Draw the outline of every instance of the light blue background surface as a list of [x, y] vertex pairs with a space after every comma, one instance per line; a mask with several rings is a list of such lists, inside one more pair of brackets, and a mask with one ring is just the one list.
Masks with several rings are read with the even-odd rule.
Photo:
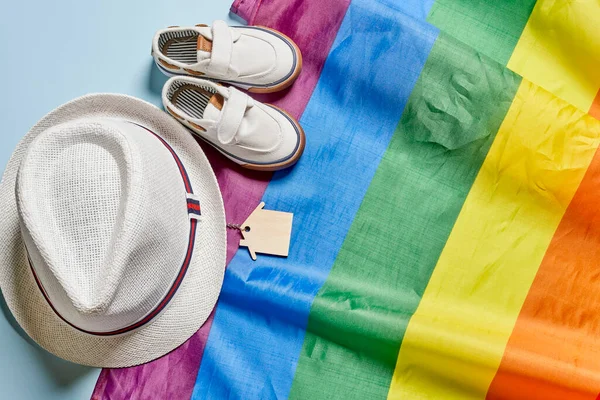
[[[228, 10], [232, 0], [171, 0], [167, 1], [117, 0], [91, 1], [87, 0], [17, 1], [4, 3], [0, 19], [0, 35], [3, 45], [0, 69], [2, 80], [2, 94], [0, 98], [0, 171], [3, 171], [17, 142], [44, 115], [61, 104], [81, 95], [94, 92], [114, 92], [136, 96], [160, 106], [160, 92], [166, 79], [153, 65], [150, 54], [152, 37], [157, 29], [172, 25], [193, 25], [199, 23], [210, 23], [215, 19], [228, 19]], [[100, 370], [80, 366], [58, 359], [35, 345], [20, 329], [0, 298], [0, 399], [85, 399], [90, 397]]]

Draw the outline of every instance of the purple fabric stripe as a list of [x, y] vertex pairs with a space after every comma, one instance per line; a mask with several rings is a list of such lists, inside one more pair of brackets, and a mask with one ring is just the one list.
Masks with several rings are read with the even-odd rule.
[[243, 19], [249, 24], [247, 25], [252, 25], [254, 21], [255, 14], [260, 5], [260, 0], [235, 0], [230, 9], [234, 14], [236, 14]]
[[[303, 70], [295, 84], [289, 89], [279, 93], [255, 97], [278, 106], [297, 118], [301, 116], [315, 87], [350, 0], [294, 0], [284, 6], [273, 0], [236, 0], [232, 7], [233, 11], [251, 23], [269, 26], [282, 32], [292, 38], [303, 52]], [[185, 399], [191, 396], [213, 318], [212, 314], [199, 331], [181, 346], [162, 358], [140, 366], [121, 369], [104, 369], [101, 373], [92, 396], [92, 400], [113, 399]], [[242, 223], [259, 203], [271, 178], [272, 173], [262, 173], [242, 169], [222, 156], [209, 146], [203, 146], [219, 182], [225, 206], [227, 222]], [[238, 248], [240, 236], [239, 231], [229, 230], [228, 235], [227, 261], [229, 262]], [[302, 7], [303, 13], [294, 12]], [[311, 132], [307, 132], [308, 140]]]

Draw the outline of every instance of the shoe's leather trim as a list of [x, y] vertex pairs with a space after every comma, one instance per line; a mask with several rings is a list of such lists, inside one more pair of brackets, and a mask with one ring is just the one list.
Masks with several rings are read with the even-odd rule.
[[162, 64], [163, 68], [174, 69], [179, 69], [179, 67], [175, 65], [169, 63], [161, 58], [159, 58], [159, 62]]
[[198, 37], [197, 41], [197, 45], [196, 47], [198, 51], [212, 52], [212, 41], [210, 41], [204, 37], [205, 36], [199, 34]]
[[184, 72], [185, 71], [189, 74], [195, 76], [203, 76], [204, 74], [205, 73], [193, 70], [186, 68], [184, 68]]

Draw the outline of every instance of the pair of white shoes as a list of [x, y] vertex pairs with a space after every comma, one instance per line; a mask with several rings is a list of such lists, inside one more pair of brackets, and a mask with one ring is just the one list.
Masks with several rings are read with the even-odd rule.
[[[273, 171], [291, 166], [298, 160], [304, 150], [305, 140], [304, 132], [296, 120], [284, 111], [274, 106], [256, 101], [234, 86], [256, 93], [267, 93], [285, 89], [293, 83], [299, 74], [302, 66], [302, 57], [299, 49], [291, 39], [277, 31], [262, 27], [230, 27], [223, 21], [214, 21], [212, 28], [202, 24], [191, 27], [170, 27], [157, 32], [153, 40], [152, 54], [157, 65], [164, 73], [173, 77], [165, 83], [162, 95], [163, 104], [169, 113], [195, 134], [216, 148], [228, 158], [247, 168], [259, 170]], [[221, 86], [216, 80], [233, 86]]]

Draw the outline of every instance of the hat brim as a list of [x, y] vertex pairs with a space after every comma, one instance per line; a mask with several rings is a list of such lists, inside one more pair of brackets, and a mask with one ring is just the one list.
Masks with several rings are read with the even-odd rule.
[[[115, 368], [139, 365], [158, 358], [180, 346], [200, 328], [209, 316], [217, 300], [223, 281], [226, 256], [226, 240], [224, 207], [216, 178], [208, 161], [202, 150], [185, 128], [164, 112], [153, 105], [133, 97], [116, 94], [91, 94], [72, 100], [49, 113], [36, 124], [19, 143], [7, 166], [0, 184], [0, 282], [0, 288], [8, 306], [17, 321], [32, 339], [48, 351], [69, 361], [90, 366]], [[202, 205], [202, 219], [196, 234], [196, 244], [190, 266], [182, 283], [168, 307], [148, 324], [129, 333], [113, 336], [95, 336], [78, 331], [59, 318], [50, 307], [37, 286], [28, 264], [18, 219], [15, 191], [16, 178], [21, 159], [32, 140], [42, 132], [52, 126], [74, 120], [89, 117], [119, 118], [137, 123], [151, 130], [166, 140], [183, 162]]]

